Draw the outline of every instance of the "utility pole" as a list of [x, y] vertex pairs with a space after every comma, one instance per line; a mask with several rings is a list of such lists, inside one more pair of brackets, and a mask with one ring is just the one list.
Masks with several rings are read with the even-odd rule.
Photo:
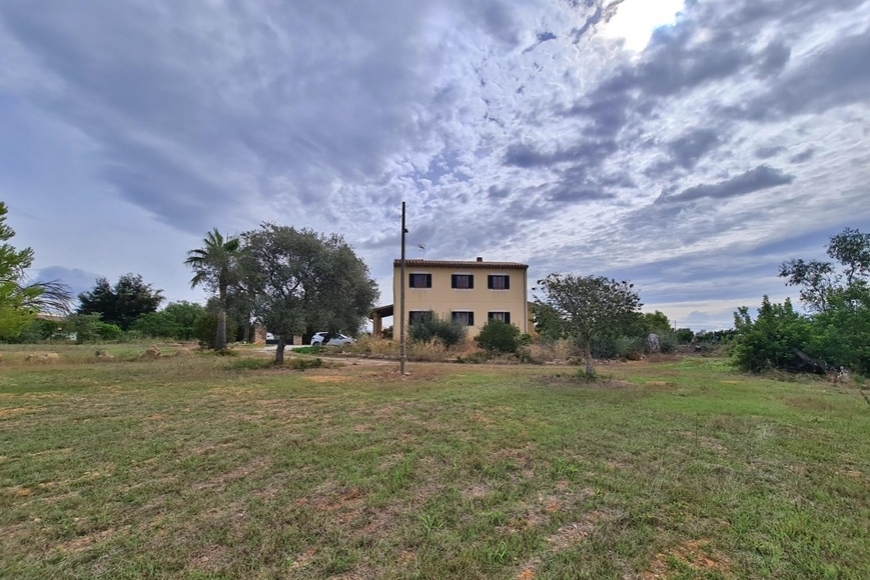
[[402, 205], [401, 241], [400, 280], [400, 303], [399, 314], [400, 348], [400, 371], [403, 376], [405, 374], [406, 360], [406, 344], [405, 321], [405, 298], [406, 272], [406, 259], [405, 250], [407, 229], [406, 228], [406, 204], [403, 200]]

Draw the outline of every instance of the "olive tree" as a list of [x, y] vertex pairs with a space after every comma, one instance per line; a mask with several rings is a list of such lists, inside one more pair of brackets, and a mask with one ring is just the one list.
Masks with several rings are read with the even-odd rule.
[[544, 294], [535, 300], [538, 305], [546, 306], [560, 322], [559, 326], [563, 335], [573, 338], [583, 349], [586, 362], [585, 374], [590, 379], [594, 374], [592, 363], [592, 344], [594, 338], [614, 333], [637, 320], [641, 305], [639, 296], [630, 283], [602, 277], [553, 273], [538, 282], [538, 289]]
[[321, 235], [311, 230], [266, 223], [256, 230], [242, 234], [243, 245], [240, 255], [240, 277], [251, 297], [252, 312], [255, 318], [278, 336], [275, 363], [282, 363], [287, 338], [313, 328], [331, 332], [356, 334], [379, 294], [375, 282], [370, 278], [368, 268], [339, 235]]

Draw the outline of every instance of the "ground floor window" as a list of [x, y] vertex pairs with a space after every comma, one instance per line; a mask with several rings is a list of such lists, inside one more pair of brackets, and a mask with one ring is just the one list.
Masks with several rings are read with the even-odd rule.
[[510, 316], [510, 312], [500, 311], [488, 312], [488, 319], [494, 319], [499, 320], [505, 323], [509, 324], [511, 323]]
[[428, 310], [420, 310], [416, 311], [409, 311], [409, 325], [412, 325], [424, 322], [432, 318], [432, 312]]
[[468, 326], [474, 326], [474, 313], [471, 311], [452, 311], [452, 320], [456, 321]]

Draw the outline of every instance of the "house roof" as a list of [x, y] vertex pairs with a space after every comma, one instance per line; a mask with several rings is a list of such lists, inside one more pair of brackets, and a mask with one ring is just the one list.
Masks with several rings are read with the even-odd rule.
[[[405, 259], [406, 267], [439, 267], [462, 268], [485, 268], [490, 269], [494, 268], [505, 269], [528, 269], [528, 265], [514, 262], [495, 262], [473, 261], [450, 261], [414, 259]], [[401, 267], [401, 260], [397, 259], [394, 262], [394, 267]]]

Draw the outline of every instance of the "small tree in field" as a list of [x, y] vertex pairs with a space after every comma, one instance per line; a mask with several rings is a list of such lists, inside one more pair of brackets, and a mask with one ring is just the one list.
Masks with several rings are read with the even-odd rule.
[[548, 306], [558, 316], [564, 336], [572, 337], [583, 348], [586, 361], [586, 378], [594, 376], [591, 351], [593, 339], [597, 337], [616, 333], [621, 329], [636, 321], [641, 305], [639, 295], [633, 288], [633, 284], [604, 277], [589, 276], [583, 277], [555, 273], [538, 282], [539, 288], [543, 293], [543, 297], [536, 299], [538, 303]]

